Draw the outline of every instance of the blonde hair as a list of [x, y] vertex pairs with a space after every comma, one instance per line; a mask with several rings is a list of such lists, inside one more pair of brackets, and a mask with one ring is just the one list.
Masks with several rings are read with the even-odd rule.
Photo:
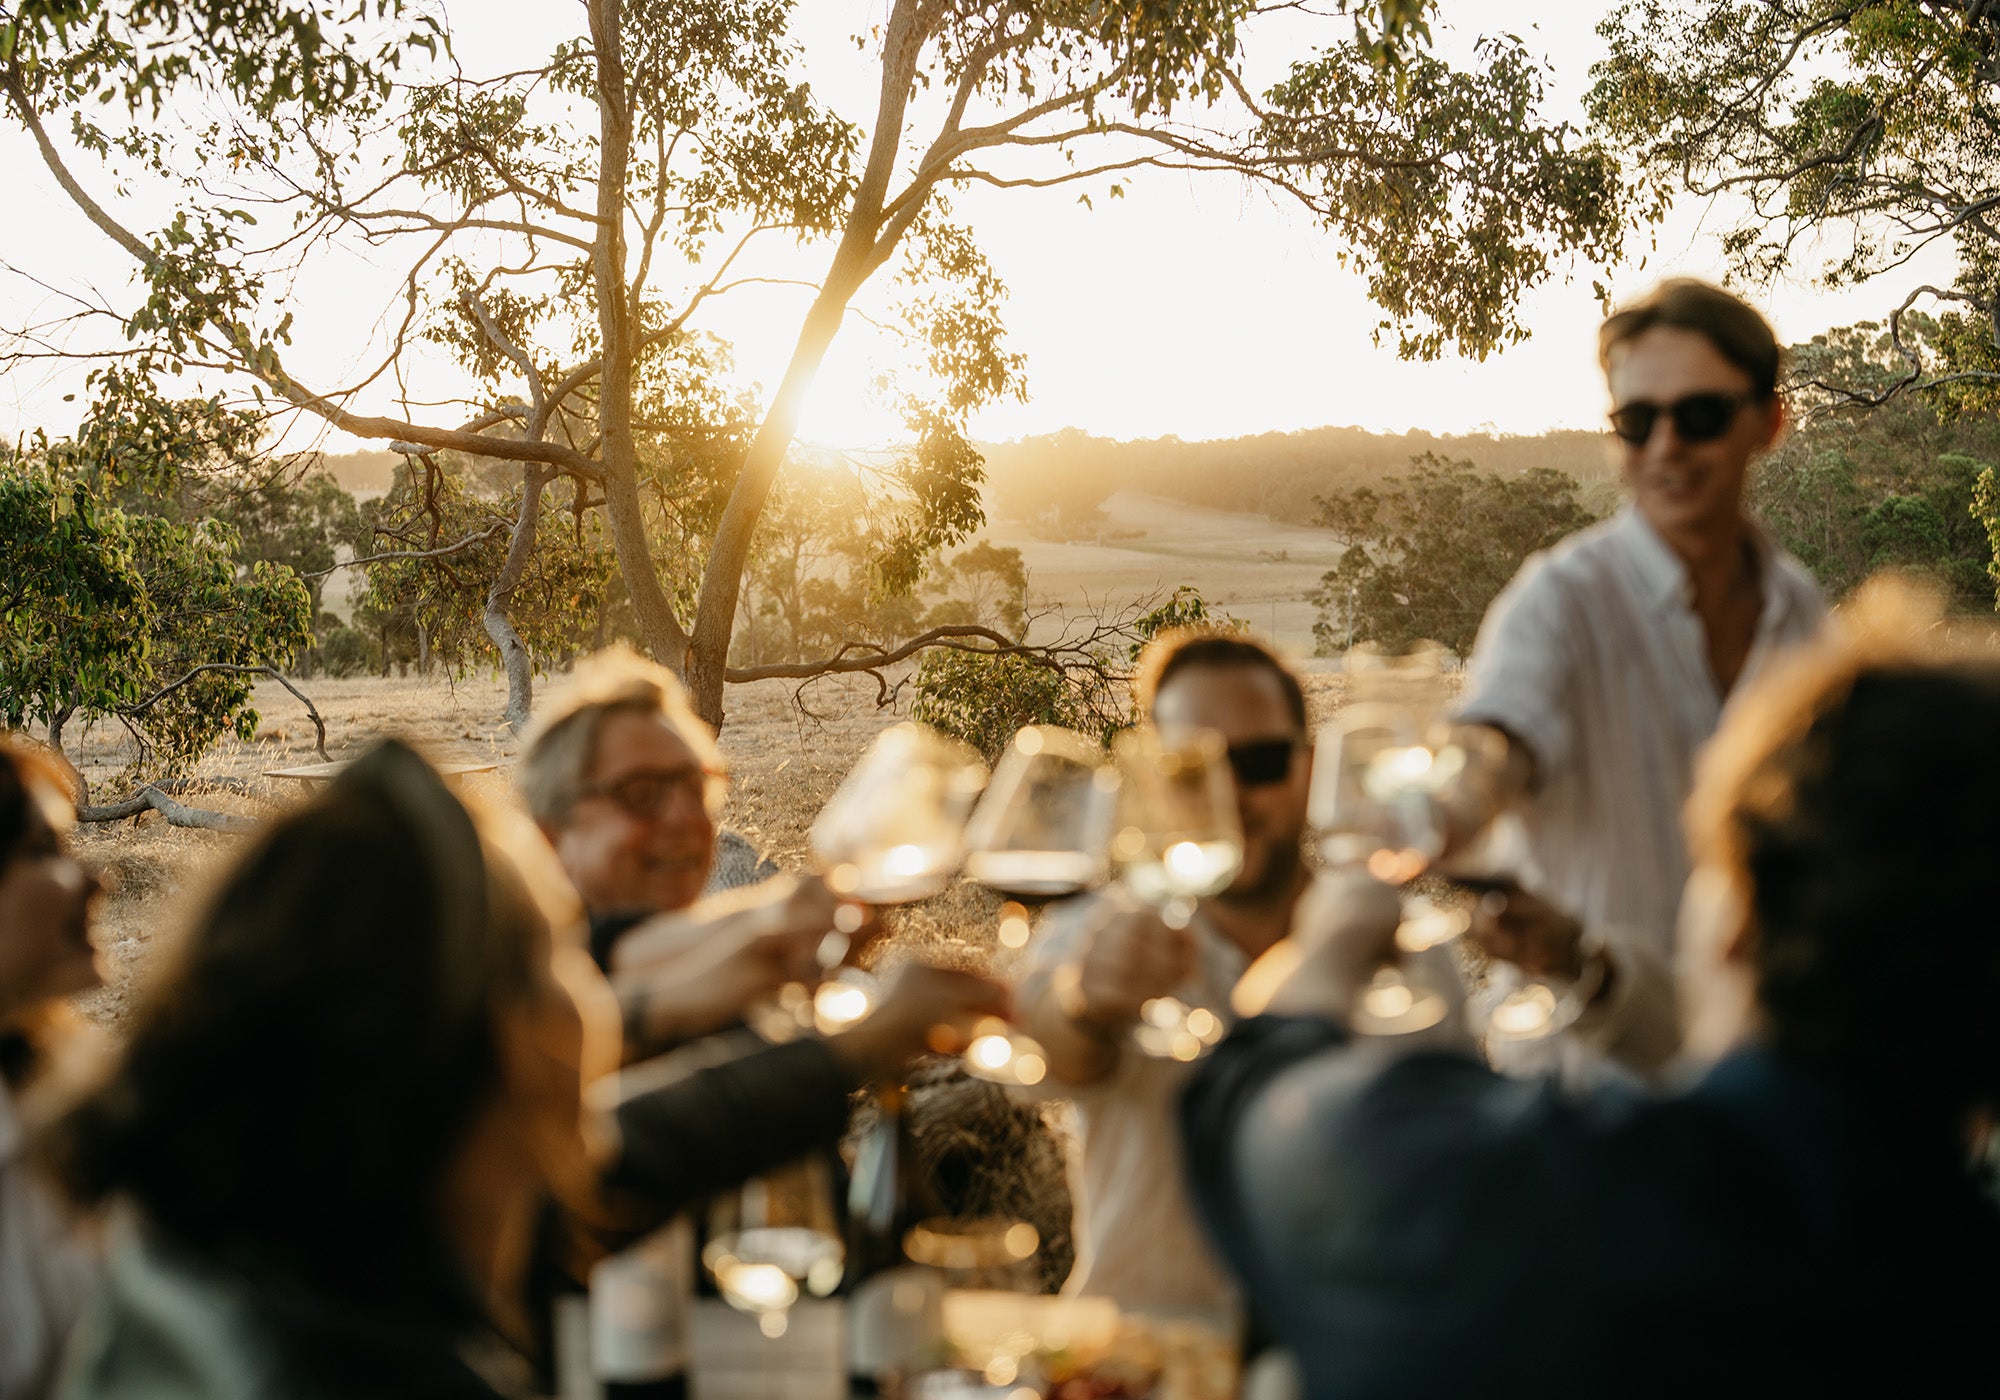
[[695, 713], [684, 686], [672, 672], [619, 642], [577, 663], [569, 676], [551, 690], [524, 735], [522, 751], [515, 772], [515, 784], [532, 816], [545, 826], [560, 823], [578, 797], [585, 776], [596, 757], [599, 732], [606, 718], [619, 712], [657, 716], [685, 742], [709, 775], [704, 795], [711, 814], [719, 809], [725, 790], [724, 767], [712, 728]]

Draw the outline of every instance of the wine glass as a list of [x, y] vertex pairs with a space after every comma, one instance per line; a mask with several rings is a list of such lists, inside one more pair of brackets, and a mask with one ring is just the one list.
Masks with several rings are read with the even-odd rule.
[[822, 977], [816, 988], [792, 982], [745, 1019], [768, 1040], [789, 1040], [811, 1029], [827, 1035], [849, 1027], [873, 1010], [879, 989], [873, 976], [844, 965], [854, 935], [866, 920], [866, 906], [908, 903], [932, 896], [944, 889], [963, 859], [962, 834], [966, 816], [986, 781], [986, 766], [971, 748], [919, 724], [905, 721], [877, 735], [814, 821], [808, 837], [830, 890], [841, 899], [831, 930], [817, 951]]
[[827, 1162], [816, 1154], [747, 1182], [740, 1188], [719, 1198], [710, 1210], [709, 1237], [701, 1256], [722, 1297], [733, 1307], [756, 1317], [762, 1334], [774, 1340], [785, 1333], [790, 1308], [804, 1295], [830, 1297], [843, 1277], [845, 1252], [834, 1208]]
[[[1191, 923], [1197, 900], [1226, 890], [1243, 867], [1243, 839], [1225, 745], [1220, 735], [1206, 730], [1180, 745], [1166, 745], [1152, 730], [1134, 730], [1120, 736], [1114, 751], [1121, 782], [1116, 830], [1110, 841], [1110, 857], [1128, 890], [1158, 909], [1162, 923], [1183, 930]], [[1225, 1024], [1215, 1011], [1165, 995], [1145, 1002], [1133, 1036], [1141, 1051], [1156, 1058], [1192, 1061], [1221, 1039]]]
[[[1354, 698], [1317, 735], [1308, 804], [1308, 821], [1318, 831], [1321, 854], [1336, 868], [1360, 868], [1387, 884], [1405, 886], [1435, 864], [1446, 844], [1436, 808], [1437, 794], [1462, 772], [1468, 758], [1444, 724], [1438, 650], [1425, 644], [1409, 653], [1394, 656], [1369, 648], [1352, 648], [1347, 659]], [[1445, 1019], [1455, 995], [1454, 977], [1426, 955], [1460, 937], [1471, 923], [1462, 911], [1410, 897], [1395, 936], [1402, 957], [1380, 964], [1349, 1010], [1350, 1023], [1357, 1032], [1373, 1035], [1405, 1034], [1427, 1029]]]
[[[1015, 949], [1027, 943], [1030, 906], [1083, 891], [1108, 877], [1107, 851], [1120, 783], [1116, 771], [1103, 763], [1100, 748], [1073, 732], [1052, 726], [1026, 726], [1014, 736], [998, 763], [990, 784], [965, 827], [965, 875], [1009, 898], [1000, 910], [999, 942]], [[979, 1021], [962, 1059], [968, 1073], [997, 1083], [1032, 1086], [1047, 1076], [1047, 1052], [1036, 1040], [998, 1017]]]
[[[1487, 965], [1486, 984], [1472, 1003], [1474, 1016], [1489, 1042], [1527, 1043], [1546, 1040], [1574, 1023], [1584, 1011], [1585, 998], [1579, 988], [1562, 977], [1536, 976], [1513, 964], [1496, 960]], [[1492, 821], [1468, 850], [1453, 859], [1442, 873], [1459, 885], [1503, 906], [1509, 891], [1521, 886], [1521, 873], [1531, 865], [1526, 836], [1516, 813], [1502, 813]]]

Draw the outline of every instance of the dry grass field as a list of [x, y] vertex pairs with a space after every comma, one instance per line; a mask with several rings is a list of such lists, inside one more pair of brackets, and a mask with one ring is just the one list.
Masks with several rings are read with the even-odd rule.
[[[1021, 549], [1029, 564], [1032, 597], [1069, 606], [1106, 605], [1190, 583], [1265, 634], [1275, 609], [1281, 648], [1296, 658], [1310, 652], [1311, 609], [1303, 595], [1332, 562], [1321, 534], [1251, 516], [1208, 512], [1126, 492], [1110, 501], [1108, 537], [1097, 543], [1057, 543], [1036, 539], [1017, 526], [998, 525], [987, 537]], [[848, 767], [874, 734], [907, 714], [875, 707], [875, 682], [863, 677], [820, 681], [805, 694], [810, 715], [797, 706], [791, 682], [732, 687], [722, 745], [734, 774], [723, 821], [786, 869], [810, 868], [807, 827]], [[406, 736], [440, 761], [496, 764], [497, 771], [467, 779], [467, 790], [489, 800], [507, 801], [515, 740], [500, 720], [505, 690], [496, 676], [452, 682], [414, 677], [319, 679], [300, 683], [326, 720], [330, 755], [350, 758], [382, 735]], [[240, 837], [172, 827], [151, 812], [135, 820], [90, 828], [82, 840], [113, 882], [99, 926], [112, 974], [109, 984], [85, 1003], [97, 1019], [118, 1020], [154, 946]], [[301, 784], [261, 777], [272, 770], [316, 762], [312, 725], [295, 697], [268, 682], [256, 691], [261, 724], [253, 742], [227, 741], [203, 758], [196, 777], [252, 780], [253, 795], [216, 791], [182, 798], [196, 805], [254, 816], [301, 797]], [[969, 966], [992, 965], [995, 897], [962, 885], [927, 903], [894, 912], [888, 944]], [[132, 757], [121, 730], [110, 726], [87, 731], [71, 747], [99, 802], [123, 796], [122, 774]], [[1302, 662], [1316, 711], [1337, 703], [1341, 680], [1323, 663]]]

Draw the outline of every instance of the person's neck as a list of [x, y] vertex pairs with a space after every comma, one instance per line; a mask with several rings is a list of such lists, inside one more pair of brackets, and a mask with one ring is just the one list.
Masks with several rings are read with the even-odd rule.
[[1719, 519], [1677, 529], [1665, 529], [1655, 522], [1648, 522], [1681, 562], [1691, 583], [1695, 611], [1705, 619], [1720, 609], [1747, 584], [1754, 581], [1755, 569], [1749, 524], [1739, 511]]
[[1289, 934], [1294, 912], [1310, 881], [1310, 873], [1302, 861], [1293, 864], [1283, 876], [1254, 891], [1214, 897], [1201, 902], [1200, 909], [1206, 921], [1253, 961]]

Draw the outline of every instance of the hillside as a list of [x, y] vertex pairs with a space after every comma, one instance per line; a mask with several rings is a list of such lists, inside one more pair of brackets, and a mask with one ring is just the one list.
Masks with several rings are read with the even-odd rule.
[[1174, 437], [1129, 441], [1095, 437], [1073, 429], [1046, 436], [983, 445], [989, 479], [988, 508], [997, 517], [1029, 519], [1052, 511], [1073, 518], [1086, 514], [1118, 491], [1138, 491], [1207, 508], [1264, 515], [1278, 521], [1309, 525], [1315, 518], [1314, 495], [1376, 482], [1405, 470], [1413, 457], [1426, 453], [1471, 461], [1477, 469], [1512, 476], [1538, 466], [1557, 468], [1587, 483], [1611, 482], [1616, 470], [1601, 433], [1572, 430], [1533, 436], [1381, 434], [1350, 427], [1325, 428], [1192, 443]]

